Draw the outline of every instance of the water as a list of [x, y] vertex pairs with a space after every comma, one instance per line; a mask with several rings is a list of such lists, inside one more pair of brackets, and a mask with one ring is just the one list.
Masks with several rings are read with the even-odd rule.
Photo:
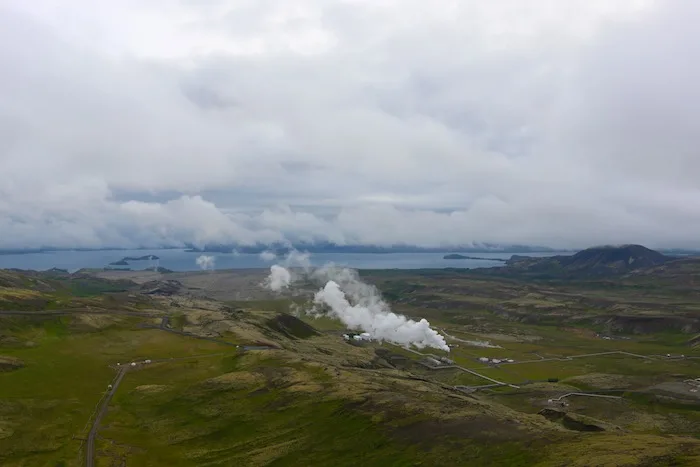
[[[134, 261], [128, 266], [112, 266], [116, 267], [129, 267], [134, 270], [143, 269], [157, 265], [175, 271], [189, 271], [200, 270], [195, 261], [200, 254], [177, 249], [162, 250], [148, 250], [65, 251], [0, 255], [0, 269], [9, 268], [43, 270], [54, 268], [64, 269], [72, 272], [84, 268], [102, 268], [127, 256], [138, 257], [152, 254], [161, 258], [157, 261]], [[444, 253], [315, 253], [310, 256], [311, 264], [318, 266], [331, 262], [340, 265], [360, 269], [410, 269], [433, 268], [472, 268], [502, 266], [503, 262], [488, 260], [474, 260], [470, 259], [454, 260], [443, 259]], [[274, 262], [266, 262], [256, 254], [205, 253], [215, 257], [215, 269], [268, 268]], [[514, 253], [465, 253], [465, 255], [499, 259], [509, 259]], [[530, 256], [549, 256], [555, 253], [515, 253]]]

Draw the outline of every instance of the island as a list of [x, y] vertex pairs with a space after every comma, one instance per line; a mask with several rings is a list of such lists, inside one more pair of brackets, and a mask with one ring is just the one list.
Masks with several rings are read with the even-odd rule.
[[160, 258], [155, 255], [146, 255], [138, 257], [132, 257], [128, 256], [123, 258], [120, 260], [109, 263], [109, 265], [114, 266], [128, 266], [130, 261], [144, 261], [159, 260]]
[[146, 256], [134, 257], [125, 257], [124, 256], [123, 261], [142, 261], [153, 260], [157, 260], [161, 259], [158, 256], [154, 255], [144, 255]]
[[443, 259], [447, 259], [454, 260], [452, 259], [460, 260], [464, 259], [479, 260], [496, 261], [505, 262], [508, 260], [497, 258], [487, 258], [481, 257], [467, 256], [455, 253], [451, 253], [453, 254], [448, 254], [443, 257]]

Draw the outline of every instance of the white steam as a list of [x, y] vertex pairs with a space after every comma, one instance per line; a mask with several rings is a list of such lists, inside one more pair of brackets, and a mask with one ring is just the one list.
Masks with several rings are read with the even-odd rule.
[[216, 259], [214, 256], [202, 255], [196, 258], [196, 264], [203, 270], [213, 270], [215, 266]]
[[292, 277], [290, 272], [285, 268], [281, 266], [277, 265], [271, 266], [271, 271], [266, 283], [269, 288], [273, 291], [278, 292], [283, 289], [288, 288], [291, 283]]
[[[314, 295], [314, 307], [307, 312], [315, 317], [326, 315], [339, 320], [352, 330], [359, 330], [369, 333], [371, 338], [405, 346], [413, 345], [418, 348], [430, 347], [450, 352], [444, 337], [432, 328], [427, 320], [423, 319], [417, 322], [404, 316], [393, 313], [387, 303], [383, 300], [377, 288], [361, 281], [356, 271], [329, 264], [317, 269], [312, 269], [308, 253], [303, 254], [293, 250], [283, 261], [285, 266], [272, 265], [266, 285], [274, 291], [279, 291], [290, 286], [299, 277], [324, 286]], [[301, 267], [301, 272], [291, 272], [286, 268], [290, 266]]]
[[287, 267], [293, 266], [302, 268], [306, 272], [310, 271], [311, 265], [310, 256], [311, 256], [309, 252], [300, 252], [296, 250], [291, 250], [287, 255], [283, 263]]
[[431, 347], [447, 351], [450, 350], [443, 336], [431, 328], [429, 322], [423, 318], [417, 322], [400, 315], [391, 312], [387, 304], [375, 294], [353, 297], [358, 303], [352, 305], [346, 297], [346, 293], [342, 291], [338, 283], [330, 279], [323, 288], [315, 294], [314, 302], [319, 305], [326, 305], [329, 309], [328, 314], [344, 323], [349, 329], [366, 331], [374, 339], [402, 345], [412, 345], [420, 348]]

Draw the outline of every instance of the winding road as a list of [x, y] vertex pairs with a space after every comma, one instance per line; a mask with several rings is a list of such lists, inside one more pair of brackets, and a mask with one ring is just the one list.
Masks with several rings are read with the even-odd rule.
[[108, 407], [112, 399], [128, 370], [128, 366], [120, 367], [120, 368], [111, 388], [104, 399], [96, 415], [92, 426], [88, 434], [86, 445], [86, 467], [94, 467], [95, 463], [95, 441], [101, 420], [105, 415], [107, 413]]

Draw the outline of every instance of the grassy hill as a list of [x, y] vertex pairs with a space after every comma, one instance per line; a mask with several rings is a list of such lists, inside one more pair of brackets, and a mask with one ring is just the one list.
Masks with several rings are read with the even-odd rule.
[[517, 274], [543, 278], [586, 278], [616, 275], [628, 272], [662, 265], [676, 259], [640, 245], [625, 245], [621, 246], [603, 246], [584, 249], [572, 255], [543, 257], [514, 256], [506, 262], [506, 266], [500, 272], [512, 274]]

